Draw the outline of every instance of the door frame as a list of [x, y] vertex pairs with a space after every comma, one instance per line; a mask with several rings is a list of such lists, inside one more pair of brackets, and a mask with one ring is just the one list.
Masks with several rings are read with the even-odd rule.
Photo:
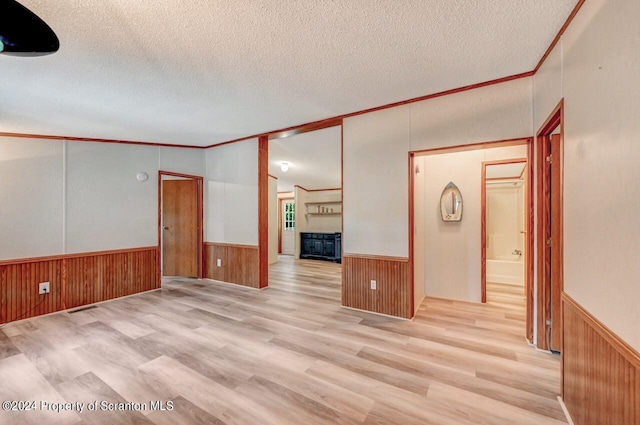
[[[415, 311], [414, 301], [415, 283], [413, 272], [414, 259], [414, 235], [415, 221], [414, 198], [415, 188], [414, 171], [415, 167], [414, 158], [418, 156], [488, 149], [493, 148], [526, 145], [528, 165], [533, 163], [533, 137], [528, 137], [475, 143], [455, 146], [412, 151], [408, 152], [408, 182], [409, 188], [408, 201], [409, 217], [408, 224], [409, 278], [411, 294], [411, 310], [413, 315]], [[533, 255], [530, 255], [530, 266], [526, 268], [525, 279], [528, 290], [526, 297], [527, 308], [526, 323], [526, 337], [533, 340]], [[533, 197], [531, 196], [528, 203], [528, 227], [533, 230]], [[533, 182], [533, 167], [527, 167], [530, 193]], [[534, 238], [529, 233], [526, 238], [530, 248], [528, 252], [533, 252], [532, 246]]]
[[[562, 345], [562, 304], [560, 299], [564, 288], [563, 273], [563, 170], [564, 120], [564, 100], [562, 98], [537, 132], [535, 145], [536, 167], [536, 189], [537, 233], [536, 237], [537, 251], [537, 336], [536, 346], [542, 350], [550, 350], [549, 332], [551, 327], [547, 322], [552, 320], [551, 315], [551, 306], [555, 305], [558, 310], [557, 317], [559, 321], [556, 325], [556, 332]], [[546, 141], [558, 126], [560, 130], [560, 136], [559, 151], [552, 161], [559, 161], [560, 167], [560, 174], [557, 188], [549, 188], [547, 183], [550, 171], [546, 159], [549, 153]], [[550, 211], [550, 189], [559, 191], [560, 195], [559, 216], [552, 226], [548, 219]], [[547, 286], [545, 281], [546, 269], [551, 266], [552, 256], [556, 256], [558, 267], [551, 270], [551, 282], [559, 282], [555, 287]], [[555, 237], [558, 242], [550, 255], [546, 247], [546, 236], [551, 235], [552, 239]]]
[[[282, 242], [284, 229], [283, 220], [283, 215], [284, 211], [283, 206], [285, 202], [293, 202], [295, 205], [295, 197], [287, 197], [279, 198], [278, 201], [278, 253], [283, 255]], [[297, 211], [296, 213], [296, 222], [297, 220]], [[294, 238], [294, 247], [295, 245], [295, 236]], [[295, 247], [294, 252], [293, 256], [295, 256]]]
[[[531, 198], [529, 191], [529, 176], [530, 162], [528, 157], [523, 158], [517, 158], [483, 162], [481, 173], [481, 279], [482, 303], [486, 303], [486, 286], [487, 282], [486, 277], [487, 243], [486, 239], [487, 215], [486, 206], [487, 202], [486, 183], [486, 166], [508, 164], [525, 163], [525, 168], [522, 175], [526, 177], [524, 205], [526, 215], [524, 232], [525, 236], [524, 247], [524, 271], [523, 275], [526, 297], [530, 292], [531, 280], [528, 272], [531, 259], [531, 251], [529, 251], [529, 241], [531, 232], [530, 213], [532, 209]], [[527, 307], [529, 304], [529, 299], [527, 299]]]
[[160, 170], [158, 172], [158, 238], [157, 269], [156, 273], [157, 275], [158, 288], [161, 284], [162, 274], [162, 257], [163, 253], [162, 248], [162, 186], [163, 176], [178, 177], [186, 179], [196, 180], [198, 188], [197, 195], [197, 278], [201, 280], [204, 276], [204, 233], [203, 218], [204, 190], [203, 186], [204, 180], [202, 176], [191, 175], [168, 171]]

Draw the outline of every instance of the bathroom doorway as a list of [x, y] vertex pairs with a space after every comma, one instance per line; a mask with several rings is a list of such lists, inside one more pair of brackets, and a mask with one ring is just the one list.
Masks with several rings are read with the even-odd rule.
[[527, 177], [528, 171], [527, 158], [518, 158], [495, 161], [483, 162], [482, 166], [481, 195], [482, 273], [483, 302], [489, 303], [503, 307], [523, 311], [526, 305], [526, 265], [528, 261], [527, 237], [529, 223], [527, 209], [529, 194]]

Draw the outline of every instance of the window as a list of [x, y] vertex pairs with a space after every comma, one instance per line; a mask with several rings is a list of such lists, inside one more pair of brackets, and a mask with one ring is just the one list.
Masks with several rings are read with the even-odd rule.
[[295, 231], [295, 203], [291, 202], [285, 202], [284, 205], [284, 231]]

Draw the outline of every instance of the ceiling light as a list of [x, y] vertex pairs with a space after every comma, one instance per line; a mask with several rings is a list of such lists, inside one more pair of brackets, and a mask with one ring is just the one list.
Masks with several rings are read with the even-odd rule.
[[59, 41], [53, 30], [39, 17], [21, 4], [14, 0], [2, 0], [0, 3], [0, 53], [9, 55], [22, 56], [40, 56], [50, 54], [56, 52], [59, 48]]
[[282, 162], [281, 167], [280, 165], [280, 169], [284, 172], [287, 172], [289, 168], [289, 166], [288, 162]]

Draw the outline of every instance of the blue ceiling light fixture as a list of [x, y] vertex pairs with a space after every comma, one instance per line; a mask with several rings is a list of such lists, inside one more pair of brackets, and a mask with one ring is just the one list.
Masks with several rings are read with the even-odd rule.
[[59, 48], [59, 41], [53, 30], [39, 17], [21, 4], [14, 0], [0, 0], [0, 53], [8, 55], [32, 57], [33, 56], [40, 56], [55, 53]]

